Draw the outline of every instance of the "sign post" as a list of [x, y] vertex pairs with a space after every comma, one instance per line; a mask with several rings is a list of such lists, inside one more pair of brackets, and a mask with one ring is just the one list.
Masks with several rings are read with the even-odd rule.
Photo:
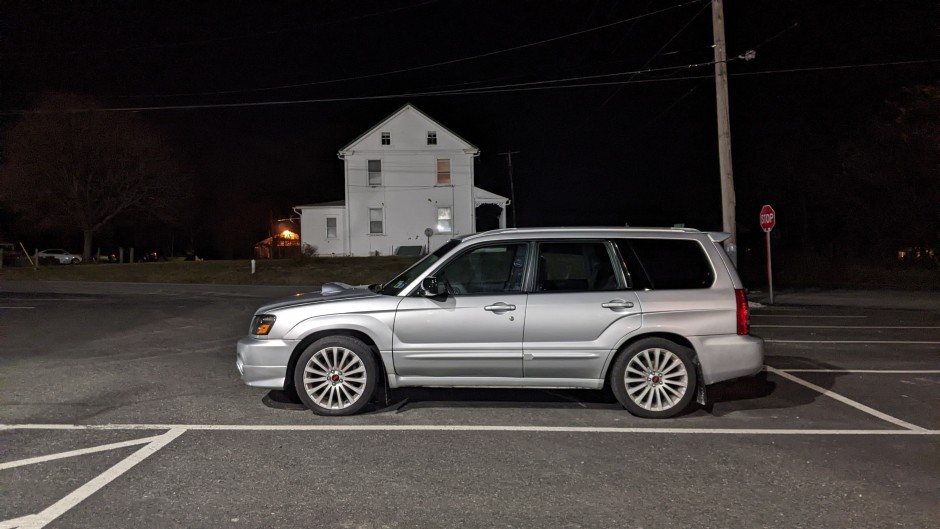
[[772, 275], [771, 246], [770, 239], [770, 233], [775, 225], [776, 215], [774, 209], [769, 205], [764, 205], [761, 210], [759, 219], [761, 227], [765, 233], [767, 261], [767, 274], [770, 298], [770, 304], [773, 305], [774, 301]]

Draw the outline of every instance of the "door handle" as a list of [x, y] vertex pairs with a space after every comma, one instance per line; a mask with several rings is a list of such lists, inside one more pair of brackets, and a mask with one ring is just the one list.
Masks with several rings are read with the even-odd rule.
[[501, 302], [490, 305], [484, 306], [484, 310], [492, 312], [501, 312], [512, 311], [516, 310], [516, 306], [512, 304], [508, 304]]
[[612, 309], [619, 309], [634, 308], [634, 303], [630, 302], [620, 299], [615, 299], [608, 302], [600, 304], [603, 308]]

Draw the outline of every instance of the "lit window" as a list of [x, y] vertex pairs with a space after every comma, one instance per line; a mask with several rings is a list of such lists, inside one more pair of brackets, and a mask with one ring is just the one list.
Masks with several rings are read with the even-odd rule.
[[369, 208], [370, 224], [370, 234], [380, 234], [384, 233], [384, 213], [382, 208]]
[[451, 165], [449, 159], [437, 159], [437, 185], [451, 185]]
[[382, 132], [381, 135], [381, 144], [384, 145], [390, 145], [390, 132]]
[[452, 233], [452, 207], [437, 207], [437, 233]]
[[437, 145], [437, 138], [436, 131], [428, 131], [427, 134], [427, 145]]
[[368, 181], [369, 185], [382, 185], [382, 165], [381, 160], [368, 160]]
[[326, 217], [326, 238], [337, 238], [337, 217]]

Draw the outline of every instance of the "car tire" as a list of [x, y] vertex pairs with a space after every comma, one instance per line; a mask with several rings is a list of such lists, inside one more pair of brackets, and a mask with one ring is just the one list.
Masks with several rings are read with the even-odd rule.
[[71, 260], [71, 264], [78, 264], [80, 263], [80, 259], [76, 258], [74, 258]]
[[697, 382], [697, 376], [691, 349], [662, 338], [645, 338], [631, 344], [618, 356], [611, 369], [610, 382], [613, 392], [620, 404], [632, 414], [643, 418], [666, 418], [675, 416], [684, 410], [694, 398]]
[[293, 379], [297, 394], [304, 404], [317, 415], [332, 416], [342, 416], [355, 414], [369, 402], [375, 390], [377, 383], [378, 370], [375, 357], [369, 347], [358, 339], [346, 336], [330, 336], [318, 340], [309, 345], [299, 357], [294, 370]]

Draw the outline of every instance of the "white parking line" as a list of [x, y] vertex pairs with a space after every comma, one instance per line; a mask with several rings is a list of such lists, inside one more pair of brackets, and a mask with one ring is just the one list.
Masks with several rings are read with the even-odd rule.
[[758, 314], [752, 313], [750, 317], [770, 317], [793, 318], [818, 318], [816, 319], [831, 318], [856, 319], [863, 319], [868, 318], [868, 316], [862, 315], [803, 315], [781, 314]]
[[769, 366], [764, 366], [767, 371], [775, 374], [834, 399], [880, 419], [913, 431], [927, 431], [926, 429], [886, 414], [824, 388], [782, 371]]
[[861, 369], [777, 369], [780, 371], [791, 373], [847, 373], [870, 374], [940, 374], [940, 370], [881, 370], [871, 369], [867, 370]]
[[184, 433], [185, 429], [175, 428], [163, 434], [155, 437], [153, 441], [63, 498], [51, 506], [36, 514], [0, 522], [0, 528], [9, 528], [14, 527], [35, 529], [44, 527], [135, 466], [139, 463], [171, 442]]
[[781, 340], [765, 339], [764, 343], [791, 344], [891, 344], [914, 345], [940, 345], [940, 341], [903, 341], [881, 340]]
[[765, 435], [940, 435], [940, 430], [927, 430], [922, 428], [899, 430], [895, 429], [881, 430], [863, 429], [761, 429], [731, 428], [605, 427], [543, 426], [439, 425], [262, 425], [152, 424], [111, 424], [89, 425], [61, 424], [0, 424], [0, 430], [162, 430], [166, 429], [204, 431], [286, 431], [290, 432], [305, 431], [335, 432], [356, 431], [419, 432], [437, 431], [446, 432], [457, 431], [569, 433], [669, 434]]
[[764, 325], [751, 325], [752, 328], [797, 328], [820, 329], [908, 329], [940, 329], [940, 326], [847, 326], [825, 325]]
[[0, 463], [0, 470], [41, 463], [59, 459], [78, 456], [148, 443], [158, 440], [160, 436], [154, 436], [145, 438], [91, 447], [82, 449], [36, 457], [3, 463]]

